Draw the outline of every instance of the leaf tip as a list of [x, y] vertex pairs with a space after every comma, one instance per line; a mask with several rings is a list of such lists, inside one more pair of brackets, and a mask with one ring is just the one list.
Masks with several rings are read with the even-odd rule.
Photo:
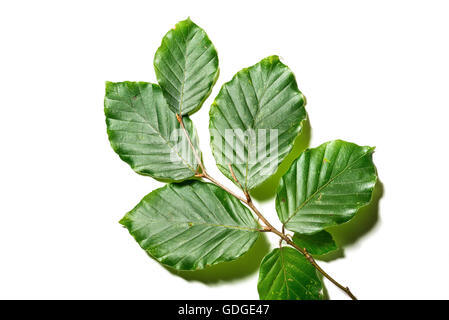
[[186, 26], [196, 26], [196, 25], [191, 19], [189, 15], [186, 19], [180, 21], [175, 25], [174, 29]]
[[279, 62], [280, 62], [280, 57], [277, 55], [272, 55], [270, 56], [269, 56], [263, 59], [262, 62], [267, 62], [265, 63], [273, 64]]
[[128, 219], [126, 214], [124, 217], [119, 220], [119, 224], [120, 224], [125, 227], [127, 227], [127, 225]]

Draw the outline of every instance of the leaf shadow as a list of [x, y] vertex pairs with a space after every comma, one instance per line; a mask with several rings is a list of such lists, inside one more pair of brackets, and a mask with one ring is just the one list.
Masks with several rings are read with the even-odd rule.
[[[379, 221], [379, 204], [384, 192], [384, 187], [382, 182], [378, 179], [373, 191], [372, 201], [366, 206], [360, 209], [350, 221], [341, 225], [329, 228], [328, 230], [333, 236], [338, 245], [342, 248], [351, 245], [363, 236], [369, 233]], [[323, 260], [327, 262], [331, 260]]]
[[266, 235], [262, 233], [254, 245], [246, 254], [234, 261], [221, 263], [201, 270], [189, 271], [181, 271], [166, 266], [162, 266], [171, 273], [175, 275], [179, 276], [188, 281], [197, 281], [209, 285], [215, 285], [222, 281], [230, 282], [240, 280], [249, 276], [250, 276], [259, 270], [260, 264], [263, 258], [270, 250], [270, 244], [267, 239]]
[[281, 178], [287, 171], [290, 167], [292, 163], [304, 150], [308, 148], [311, 140], [311, 136], [312, 130], [310, 125], [309, 116], [304, 122], [301, 133], [295, 139], [293, 147], [291, 151], [287, 156], [281, 163], [275, 173], [259, 186], [254, 189], [250, 192], [252, 197], [257, 200], [262, 202], [267, 201], [274, 198], [278, 186]]
[[[360, 238], [368, 233], [372, 230], [379, 220], [379, 204], [384, 192], [384, 188], [382, 182], [378, 179], [374, 188], [371, 202], [366, 206], [360, 209], [350, 221], [344, 224], [327, 229], [332, 235], [339, 246], [338, 250], [329, 253], [321, 256], [313, 256], [317, 260], [328, 262], [344, 257], [344, 247], [353, 244]], [[329, 294], [326, 286], [323, 286], [323, 300], [329, 300]], [[323, 282], [323, 277], [320, 273], [320, 277]]]

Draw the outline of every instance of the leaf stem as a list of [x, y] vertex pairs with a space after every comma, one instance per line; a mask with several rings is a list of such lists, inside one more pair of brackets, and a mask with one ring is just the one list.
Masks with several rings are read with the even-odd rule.
[[271, 232], [280, 237], [280, 244], [284, 241], [305, 256], [305, 257], [315, 268], [319, 272], [326, 278], [345, 293], [353, 300], [357, 300], [348, 287], [345, 287], [339, 283], [324, 271], [317, 263], [313, 257], [309, 254], [307, 250], [296, 245], [285, 233], [284, 226], [282, 228], [282, 232], [276, 229], [261, 213], [254, 204], [248, 191], [242, 188], [241, 184], [238, 181], [233, 171], [231, 164], [228, 165], [232, 176], [244, 192], [245, 198], [241, 197], [219, 182], [214, 178], [208, 174], [203, 163], [194, 146], [187, 131], [184, 126], [182, 116], [176, 113], [176, 117], [186, 137], [198, 163], [202, 171], [201, 173], [194, 175], [197, 177], [206, 179], [230, 194], [248, 206], [265, 225], [259, 232]]
[[182, 115], [176, 114], [177, 121], [178, 121], [185, 135], [197, 161], [199, 165], [203, 172], [204, 174], [205, 170], [205, 169], [200, 156], [199, 155], [193, 144], [187, 131], [184, 125]]

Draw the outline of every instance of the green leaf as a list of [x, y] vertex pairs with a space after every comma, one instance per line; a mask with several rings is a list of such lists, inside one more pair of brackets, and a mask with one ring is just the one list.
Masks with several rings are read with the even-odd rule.
[[333, 251], [337, 250], [338, 248], [332, 236], [329, 232], [324, 230], [312, 235], [308, 235], [295, 233], [293, 237], [293, 242], [300, 247], [306, 249], [310, 254], [315, 255], [323, 255]]
[[211, 144], [214, 157], [220, 170], [230, 179], [234, 181], [228, 165], [231, 164], [236, 177], [243, 189], [250, 190], [261, 184], [275, 172], [279, 164], [288, 154], [291, 150], [295, 139], [301, 130], [301, 122], [306, 119], [305, 98], [299, 90], [294, 76], [290, 69], [280, 61], [276, 55], [264, 59], [255, 65], [242, 70], [235, 75], [231, 81], [223, 85], [210, 110], [210, 122]]
[[199, 27], [189, 19], [180, 22], [164, 36], [163, 40], [154, 57], [154, 65], [157, 78], [168, 104], [173, 112], [183, 115], [192, 114], [198, 110], [210, 94], [213, 86], [217, 80], [219, 72], [217, 52], [204, 30]]
[[301, 253], [289, 247], [283, 247], [280, 249], [275, 249], [265, 256], [261, 264], [258, 283], [258, 291], [261, 300], [315, 300], [322, 299], [322, 291], [323, 287], [322, 283], [318, 277], [315, 269]]
[[[159, 85], [141, 82], [122, 82], [116, 83], [106, 82], [105, 111], [108, 135], [112, 147], [122, 160], [128, 163], [134, 171], [140, 174], [147, 175], [157, 179], [172, 181], [179, 181], [193, 177], [198, 167], [195, 157], [175, 116], [168, 108]], [[199, 154], [198, 139], [192, 122], [188, 117], [184, 117], [184, 124]]]
[[179, 184], [169, 184], [152, 192], [143, 198], [141, 202], [120, 221], [145, 251], [160, 262], [171, 267], [181, 270], [192, 270], [201, 269], [221, 262], [235, 260], [250, 249], [259, 236], [258, 225], [248, 209], [235, 198], [215, 185], [198, 181], [189, 181]]
[[278, 215], [286, 228], [292, 231], [305, 234], [313, 234], [330, 226], [341, 224], [350, 220], [359, 209], [370, 202], [374, 186], [376, 182], [376, 170], [372, 161], [373, 147], [362, 147], [352, 143], [337, 140], [325, 143], [314, 149], [304, 151], [281, 179], [276, 196], [276, 207]]

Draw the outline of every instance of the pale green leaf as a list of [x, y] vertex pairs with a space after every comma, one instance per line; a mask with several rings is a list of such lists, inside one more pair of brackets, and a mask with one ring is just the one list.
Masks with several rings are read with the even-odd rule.
[[258, 290], [260, 299], [265, 300], [315, 300], [322, 299], [322, 294], [323, 286], [321, 281], [318, 277], [316, 270], [301, 253], [289, 247], [283, 247], [279, 249], [275, 249], [266, 256], [261, 263], [258, 284]]
[[288, 154], [291, 150], [295, 139], [301, 130], [301, 122], [306, 119], [305, 98], [299, 90], [294, 76], [290, 69], [280, 61], [277, 56], [271, 56], [250, 67], [242, 70], [235, 75], [231, 81], [223, 85], [210, 110], [210, 120], [211, 146], [219, 169], [230, 179], [234, 181], [229, 168], [230, 163], [238, 181], [244, 189], [249, 190], [259, 185], [267, 179], [276, 171], [279, 164]]
[[[116, 83], [106, 82], [105, 111], [108, 135], [112, 147], [116, 153], [138, 173], [160, 179], [171, 181], [179, 181], [193, 177], [198, 168], [198, 164], [185, 136], [182, 131], [174, 113], [170, 111], [158, 85], [141, 82], [122, 82]], [[198, 140], [193, 124], [187, 116], [183, 120], [186, 128], [198, 153], [199, 153]]]
[[280, 181], [276, 197], [276, 207], [278, 215], [286, 228], [292, 231], [304, 234], [312, 234], [331, 226], [340, 224], [349, 221], [359, 209], [370, 202], [374, 186], [376, 182], [376, 170], [372, 161], [373, 147], [362, 147], [352, 143], [337, 140], [325, 143], [316, 148], [307, 150], [300, 155]]
[[169, 184], [152, 192], [143, 198], [141, 202], [119, 222], [127, 227], [130, 233], [145, 251], [160, 262], [171, 267], [181, 270], [192, 270], [201, 269], [222, 262], [236, 259], [249, 250], [257, 239], [259, 234], [258, 225], [248, 209], [235, 198], [215, 185], [198, 181], [190, 181], [178, 184]]
[[293, 240], [295, 244], [302, 248], [305, 248], [310, 254], [315, 255], [323, 255], [333, 251], [337, 250], [338, 248], [332, 236], [329, 232], [323, 230], [311, 235], [295, 233]]
[[154, 65], [157, 78], [168, 104], [173, 112], [184, 115], [196, 112], [210, 94], [213, 86], [217, 79], [219, 73], [217, 52], [204, 30], [199, 27], [189, 19], [180, 22], [164, 36], [163, 40], [154, 57]]

